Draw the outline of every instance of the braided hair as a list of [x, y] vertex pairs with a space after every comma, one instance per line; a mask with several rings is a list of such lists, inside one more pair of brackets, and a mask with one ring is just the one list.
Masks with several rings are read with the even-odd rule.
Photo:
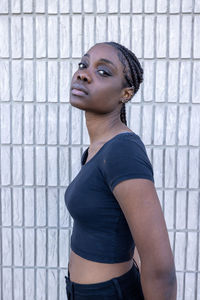
[[[104, 42], [104, 43], [112, 46], [118, 50], [119, 50], [117, 54], [124, 67], [123, 71], [125, 79], [123, 83], [123, 87], [127, 87], [127, 82], [129, 87], [133, 87], [134, 89], [134, 95], [136, 94], [139, 89], [141, 82], [142, 84], [143, 78], [143, 70], [137, 58], [133, 52], [124, 46], [118, 43], [112, 41], [110, 42]], [[125, 103], [122, 103], [122, 107], [120, 113], [120, 118], [122, 122], [126, 125], [127, 125]]]

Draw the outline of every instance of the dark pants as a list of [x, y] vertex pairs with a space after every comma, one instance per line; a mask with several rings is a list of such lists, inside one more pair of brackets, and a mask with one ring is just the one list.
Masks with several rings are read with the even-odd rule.
[[109, 280], [97, 283], [88, 284], [84, 284], [76, 283], [70, 280], [69, 265], [68, 268], [68, 276], [65, 276], [66, 284], [66, 291], [68, 300], [118, 300], [116, 299], [123, 300], [144, 300], [140, 279], [140, 275], [138, 267], [134, 263], [132, 267], [128, 272], [118, 277], [115, 277]]

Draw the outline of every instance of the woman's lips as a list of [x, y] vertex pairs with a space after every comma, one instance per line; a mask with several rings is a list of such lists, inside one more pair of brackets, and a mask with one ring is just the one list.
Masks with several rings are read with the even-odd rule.
[[77, 89], [73, 88], [71, 91], [72, 94], [75, 95], [79, 96], [83, 96], [87, 95], [85, 92]]

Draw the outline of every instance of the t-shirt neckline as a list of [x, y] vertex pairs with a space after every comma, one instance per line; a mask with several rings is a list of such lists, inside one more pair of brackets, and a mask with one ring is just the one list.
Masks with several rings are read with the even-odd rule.
[[84, 160], [84, 164], [83, 164], [81, 159], [81, 164], [82, 168], [86, 166], [89, 163], [95, 158], [98, 156], [98, 155], [102, 150], [105, 146], [117, 137], [122, 134], [130, 134], [137, 135], [133, 132], [129, 132], [130, 131], [126, 132], [122, 132], [116, 135], [109, 140], [103, 144], [103, 145], [91, 159], [85, 164], [85, 162], [87, 159], [88, 155], [88, 151], [89, 147], [87, 147], [86, 151], [85, 149], [85, 154], [83, 158]]

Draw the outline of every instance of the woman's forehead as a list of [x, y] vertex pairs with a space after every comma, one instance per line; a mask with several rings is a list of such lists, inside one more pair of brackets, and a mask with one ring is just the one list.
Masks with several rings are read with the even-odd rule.
[[102, 59], [109, 60], [115, 66], [117, 70], [121, 70], [122, 66], [118, 56], [117, 49], [116, 50], [113, 46], [102, 43], [99, 43], [90, 48], [84, 56], [90, 57], [88, 58], [96, 61]]

